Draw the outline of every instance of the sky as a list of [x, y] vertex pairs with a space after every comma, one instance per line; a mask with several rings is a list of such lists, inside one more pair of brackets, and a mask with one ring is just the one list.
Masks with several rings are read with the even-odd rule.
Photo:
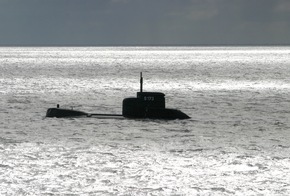
[[0, 46], [114, 46], [171, 45], [290, 45], [290, 0], [0, 0]]

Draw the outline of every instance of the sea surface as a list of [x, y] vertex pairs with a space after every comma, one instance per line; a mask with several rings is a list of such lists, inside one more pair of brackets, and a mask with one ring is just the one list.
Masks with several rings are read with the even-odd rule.
[[[290, 195], [290, 47], [0, 47], [0, 195], [186, 195]], [[127, 97], [134, 97], [139, 89], [139, 73], [143, 71], [144, 83], [144, 91], [154, 91], [166, 93], [166, 107], [179, 109], [190, 116], [190, 120], [148, 120], [81, 118], [45, 118], [46, 110], [59, 104], [63, 107], [94, 113], [122, 114], [122, 100]]]

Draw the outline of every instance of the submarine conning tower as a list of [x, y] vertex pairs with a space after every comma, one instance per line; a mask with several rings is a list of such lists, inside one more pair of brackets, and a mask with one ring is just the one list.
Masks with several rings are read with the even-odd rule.
[[143, 92], [143, 82], [142, 71], [140, 74], [140, 92], [137, 92], [137, 96], [135, 99], [134, 97], [126, 98], [123, 101], [122, 110], [122, 114], [124, 117], [131, 118], [143, 118], [164, 119], [186, 119], [190, 118], [190, 117], [179, 110], [173, 109], [169, 109], [165, 108], [165, 94], [160, 92]]

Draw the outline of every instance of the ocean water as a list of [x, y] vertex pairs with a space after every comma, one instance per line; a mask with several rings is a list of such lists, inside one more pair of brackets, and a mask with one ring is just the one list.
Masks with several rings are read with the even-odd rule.
[[[1, 47], [0, 55], [0, 195], [290, 195], [290, 47], [75, 47]], [[166, 94], [166, 107], [177, 108], [192, 117], [188, 120], [147, 120], [80, 118], [45, 118], [46, 109], [60, 103], [61, 107], [97, 113], [121, 113], [123, 98], [134, 96], [139, 89], [139, 74], [142, 70], [144, 79], [144, 91], [158, 91]]]

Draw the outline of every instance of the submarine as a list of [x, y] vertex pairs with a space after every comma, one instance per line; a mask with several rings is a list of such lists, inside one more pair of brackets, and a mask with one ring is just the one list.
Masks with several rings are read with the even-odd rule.
[[46, 113], [46, 117], [54, 117], [58, 118], [73, 117], [87, 117], [110, 118], [117, 118], [140, 119], [162, 119], [166, 120], [185, 119], [191, 118], [186, 114], [179, 110], [175, 109], [165, 108], [165, 94], [160, 92], [143, 92], [143, 82], [142, 71], [140, 74], [140, 91], [138, 92], [136, 97], [129, 97], [124, 99], [122, 103], [122, 114], [108, 114], [92, 113], [88, 113], [81, 111], [69, 109], [60, 108], [58, 103], [56, 108], [49, 108]]

